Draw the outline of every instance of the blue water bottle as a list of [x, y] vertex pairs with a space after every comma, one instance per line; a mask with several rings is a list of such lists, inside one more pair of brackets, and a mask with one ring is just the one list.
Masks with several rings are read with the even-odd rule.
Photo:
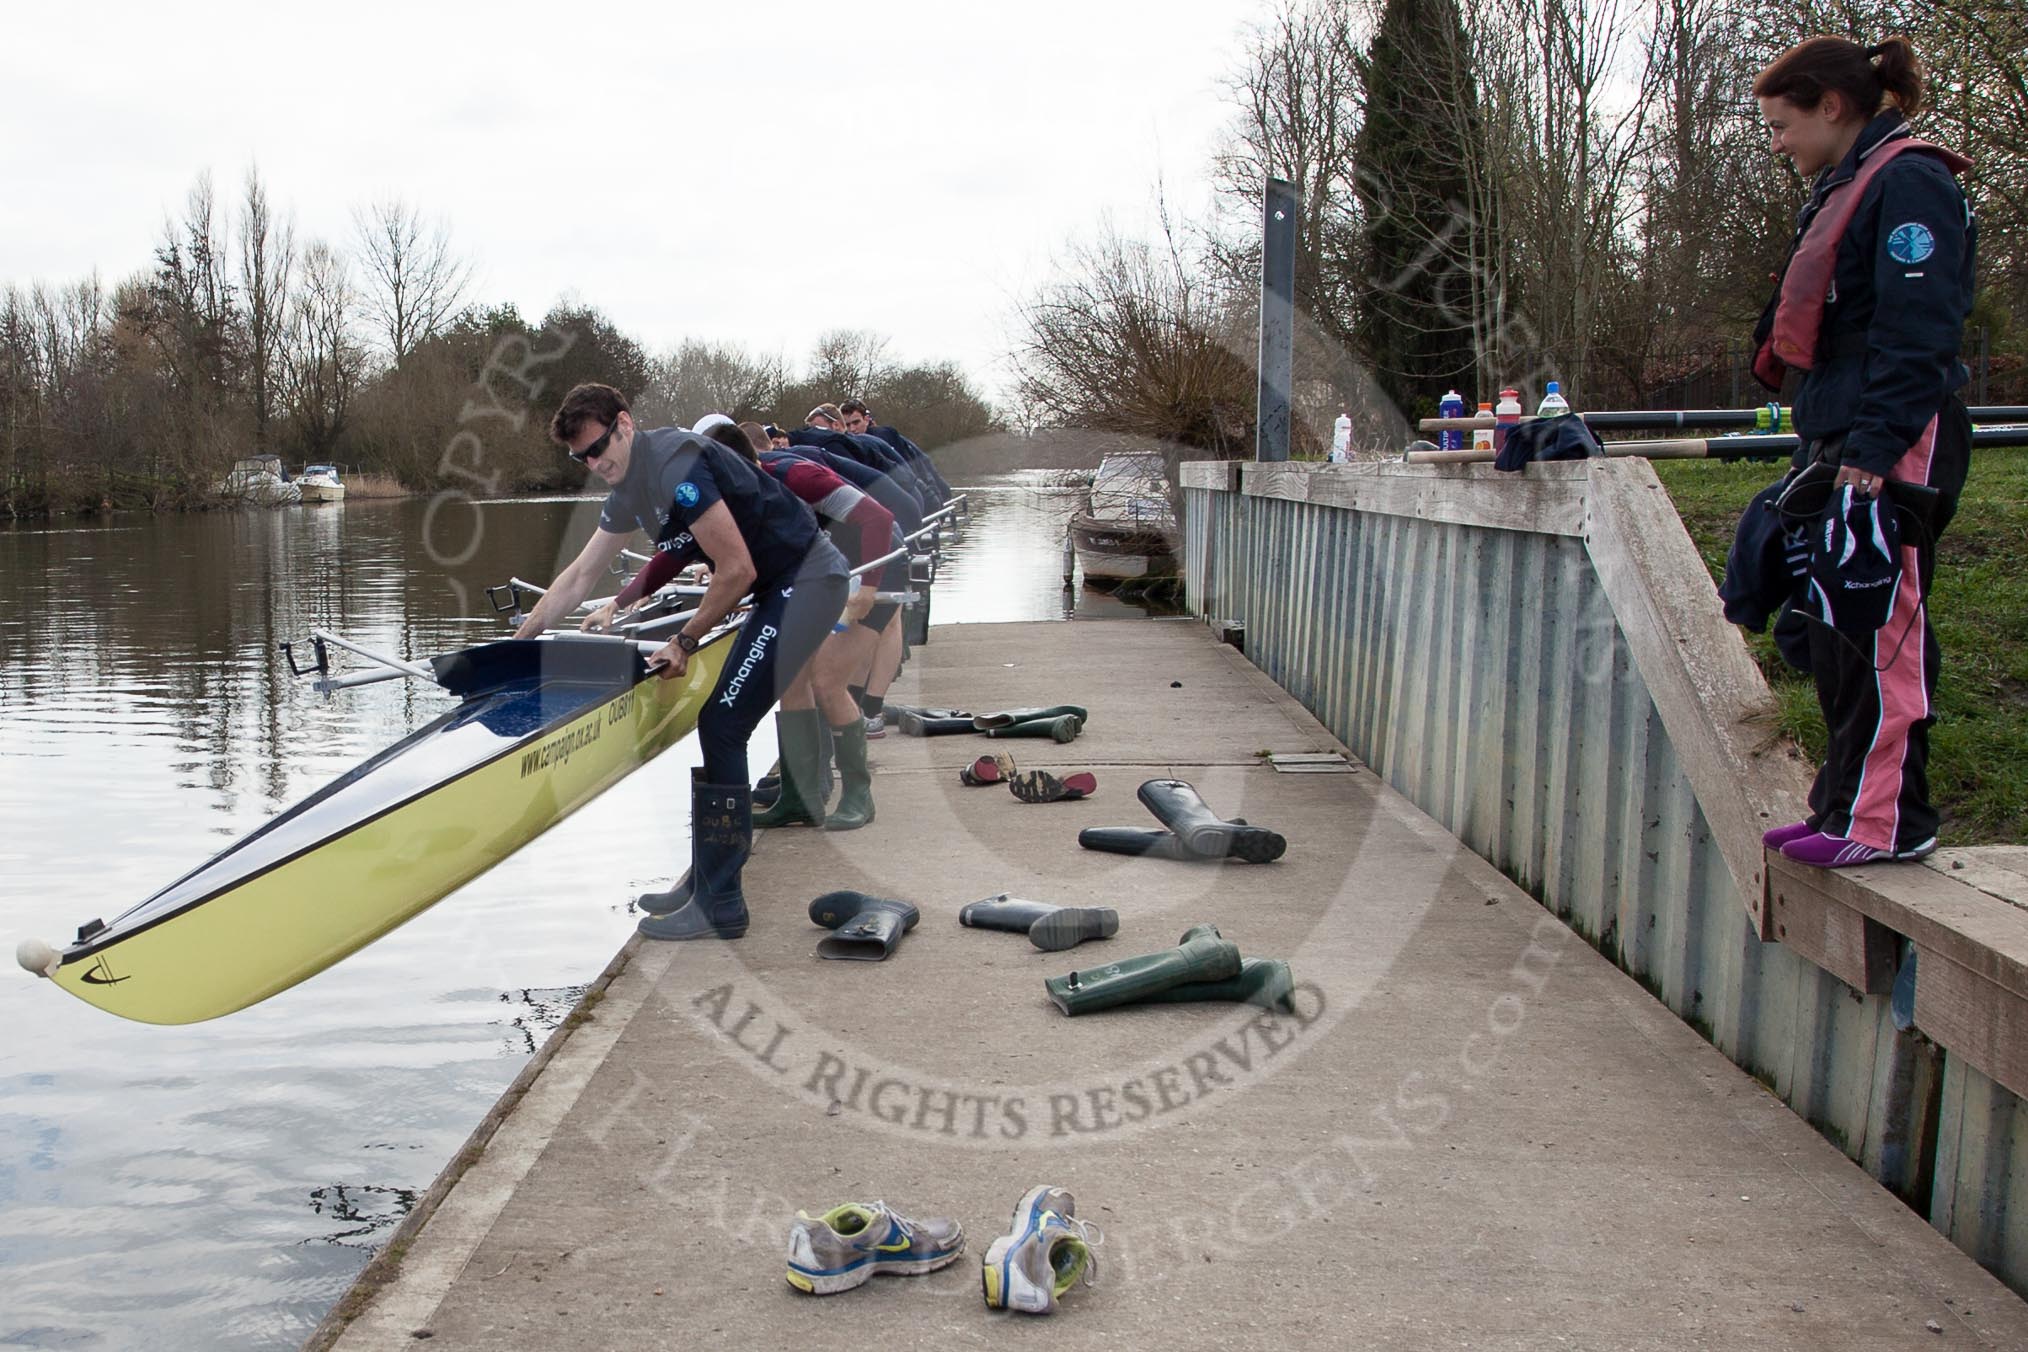
[[[1466, 417], [1466, 404], [1457, 390], [1453, 389], [1445, 394], [1439, 404], [1439, 416], [1448, 419]], [[1465, 445], [1465, 432], [1458, 429], [1447, 429], [1440, 432], [1438, 447], [1447, 450], [1462, 450]]]

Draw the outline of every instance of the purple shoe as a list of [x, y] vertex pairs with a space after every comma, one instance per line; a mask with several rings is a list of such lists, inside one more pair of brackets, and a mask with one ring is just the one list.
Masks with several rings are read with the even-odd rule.
[[1784, 844], [1780, 852], [1786, 857], [1815, 867], [1832, 868], [1855, 866], [1877, 862], [1917, 860], [1933, 852], [1937, 845], [1934, 837], [1902, 851], [1881, 850], [1844, 837], [1833, 836], [1820, 832], [1814, 832]]
[[1790, 842], [1800, 839], [1813, 833], [1815, 828], [1806, 820], [1770, 829], [1763, 834], [1763, 843], [1765, 848], [1779, 850]]

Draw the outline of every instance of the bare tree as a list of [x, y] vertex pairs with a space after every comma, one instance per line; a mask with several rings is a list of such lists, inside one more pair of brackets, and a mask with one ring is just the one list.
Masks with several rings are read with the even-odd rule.
[[460, 310], [471, 279], [471, 267], [454, 253], [445, 224], [426, 222], [417, 209], [398, 199], [387, 199], [354, 216], [366, 280], [360, 308], [394, 366], [399, 367], [417, 346], [440, 333]]
[[[1482, 65], [1498, 66], [1503, 74], [1486, 81], [1490, 135], [1483, 172], [1499, 181], [1499, 239], [1492, 247], [1512, 259], [1508, 301], [1521, 307], [1488, 334], [1492, 366], [1512, 379], [1536, 374], [1581, 380], [1593, 353], [1598, 315], [1620, 282], [1614, 266], [1634, 222], [1638, 202], [1631, 189], [1659, 71], [1645, 57], [1641, 14], [1634, 0], [1482, 0], [1481, 13], [1467, 24], [1483, 43]], [[1533, 35], [1532, 45], [1520, 47], [1514, 35]]]
[[819, 337], [812, 356], [809, 381], [823, 391], [823, 401], [834, 402], [866, 395], [895, 365], [887, 354], [889, 339], [867, 330], [829, 330]]
[[364, 356], [352, 331], [357, 298], [345, 259], [320, 240], [313, 240], [302, 250], [299, 280], [292, 299], [285, 369], [287, 406], [309, 459], [327, 458], [346, 427], [351, 404], [363, 376]]
[[185, 478], [215, 468], [230, 455], [236, 436], [231, 398], [237, 367], [240, 335], [224, 223], [220, 220], [209, 174], [201, 174], [188, 195], [181, 220], [167, 220], [146, 289], [129, 297], [140, 305], [127, 316], [146, 343], [166, 389], [157, 434], [146, 442], [152, 473], [159, 478]]
[[293, 223], [276, 215], [256, 167], [248, 169], [239, 224], [239, 279], [247, 336], [247, 386], [251, 398], [256, 448], [267, 449], [269, 426], [282, 376], [279, 354], [287, 326], [290, 285], [295, 263]]
[[650, 364], [649, 383], [640, 400], [642, 418], [687, 424], [710, 411], [722, 412], [737, 419], [761, 416], [793, 416], [775, 408], [786, 377], [780, 357], [755, 357], [737, 345], [684, 340], [675, 351]]
[[1355, 188], [1357, 143], [1364, 109], [1359, 73], [1362, 31], [1371, 26], [1367, 0], [1279, 0], [1275, 11], [1253, 29], [1240, 65], [1226, 87], [1238, 115], [1212, 171], [1226, 211], [1222, 229], [1213, 238], [1212, 263], [1232, 281], [1250, 284], [1258, 274], [1261, 194], [1268, 176], [1294, 183], [1298, 202], [1296, 291], [1298, 306], [1321, 326], [1349, 343], [1360, 267], [1360, 206]]
[[1219, 457], [1243, 454], [1252, 446], [1256, 384], [1243, 327], [1215, 284], [1175, 248], [1173, 234], [1165, 231], [1164, 247], [1124, 238], [1108, 227], [1094, 244], [1073, 249], [1057, 280], [1021, 309], [1026, 332], [1014, 355], [1018, 399], [1044, 425], [1129, 434]]

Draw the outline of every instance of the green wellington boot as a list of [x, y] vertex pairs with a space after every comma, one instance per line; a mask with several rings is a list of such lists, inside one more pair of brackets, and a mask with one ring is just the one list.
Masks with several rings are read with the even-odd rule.
[[1060, 743], [1070, 743], [1081, 733], [1083, 721], [1077, 714], [1061, 714], [1031, 719], [986, 730], [986, 736], [993, 738], [1026, 737], [1049, 737]]
[[826, 819], [819, 781], [821, 714], [815, 709], [782, 710], [777, 719], [782, 771], [777, 799], [770, 807], [755, 814], [752, 825], [758, 829], [803, 824], [824, 826]]
[[1293, 977], [1287, 962], [1275, 959], [1243, 958], [1238, 975], [1228, 980], [1184, 983], [1146, 998], [1149, 1003], [1195, 1002], [1226, 1002], [1246, 1004], [1293, 1013]]
[[1165, 990], [1188, 983], [1221, 982], [1238, 976], [1242, 961], [1236, 946], [1218, 937], [1216, 930], [1208, 926], [1191, 929], [1177, 948], [1154, 954], [1126, 958], [1105, 967], [1072, 972], [1064, 976], [1047, 978], [1044, 984], [1050, 999], [1067, 1015], [1072, 1016], [1145, 1001]]
[[1192, 785], [1174, 778], [1145, 781], [1136, 793], [1142, 802], [1182, 843], [1184, 850], [1204, 860], [1235, 858], [1250, 863], [1268, 863], [1280, 858], [1286, 851], [1286, 838], [1272, 831], [1249, 825], [1242, 819], [1225, 820], [1214, 813]]
[[885, 707], [890, 720], [905, 736], [920, 737], [975, 733], [972, 713], [963, 710], [904, 705], [890, 703]]
[[1063, 951], [1091, 939], [1110, 938], [1118, 932], [1119, 918], [1115, 908], [1066, 907], [1012, 897], [1005, 893], [963, 906], [959, 913], [960, 923], [966, 927], [983, 928], [1026, 934], [1035, 947], [1044, 951]]
[[1061, 716], [1068, 715], [1076, 717], [1081, 723], [1088, 720], [1088, 712], [1084, 707], [1066, 704], [1042, 708], [1031, 708], [1008, 710], [977, 715], [973, 720], [976, 730], [990, 731], [1041, 719], [1051, 719]]
[[[1200, 1002], [1221, 1002], [1244, 1003], [1293, 1013], [1293, 978], [1287, 963], [1282, 960], [1243, 958], [1239, 974], [1228, 980], [1185, 983], [1147, 998], [1149, 1003]], [[1197, 937], [1222, 938], [1216, 925], [1200, 924], [1186, 931], [1181, 940], [1186, 943]]]
[[841, 831], [858, 829], [872, 823], [876, 814], [871, 788], [871, 777], [867, 759], [867, 734], [863, 719], [854, 718], [849, 723], [830, 729], [841, 787], [840, 799], [823, 819], [825, 830]]

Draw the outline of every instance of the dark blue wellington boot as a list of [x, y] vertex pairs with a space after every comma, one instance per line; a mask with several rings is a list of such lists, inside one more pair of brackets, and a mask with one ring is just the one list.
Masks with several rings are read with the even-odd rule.
[[688, 897], [664, 914], [655, 914], [656, 905], [672, 899], [671, 894], [651, 894], [640, 899], [641, 908], [652, 913], [636, 927], [643, 936], [659, 940], [732, 939], [745, 935], [750, 920], [741, 888], [741, 873], [751, 847], [751, 790], [745, 785], [727, 786], [704, 783], [701, 770], [692, 770], [692, 864]]

